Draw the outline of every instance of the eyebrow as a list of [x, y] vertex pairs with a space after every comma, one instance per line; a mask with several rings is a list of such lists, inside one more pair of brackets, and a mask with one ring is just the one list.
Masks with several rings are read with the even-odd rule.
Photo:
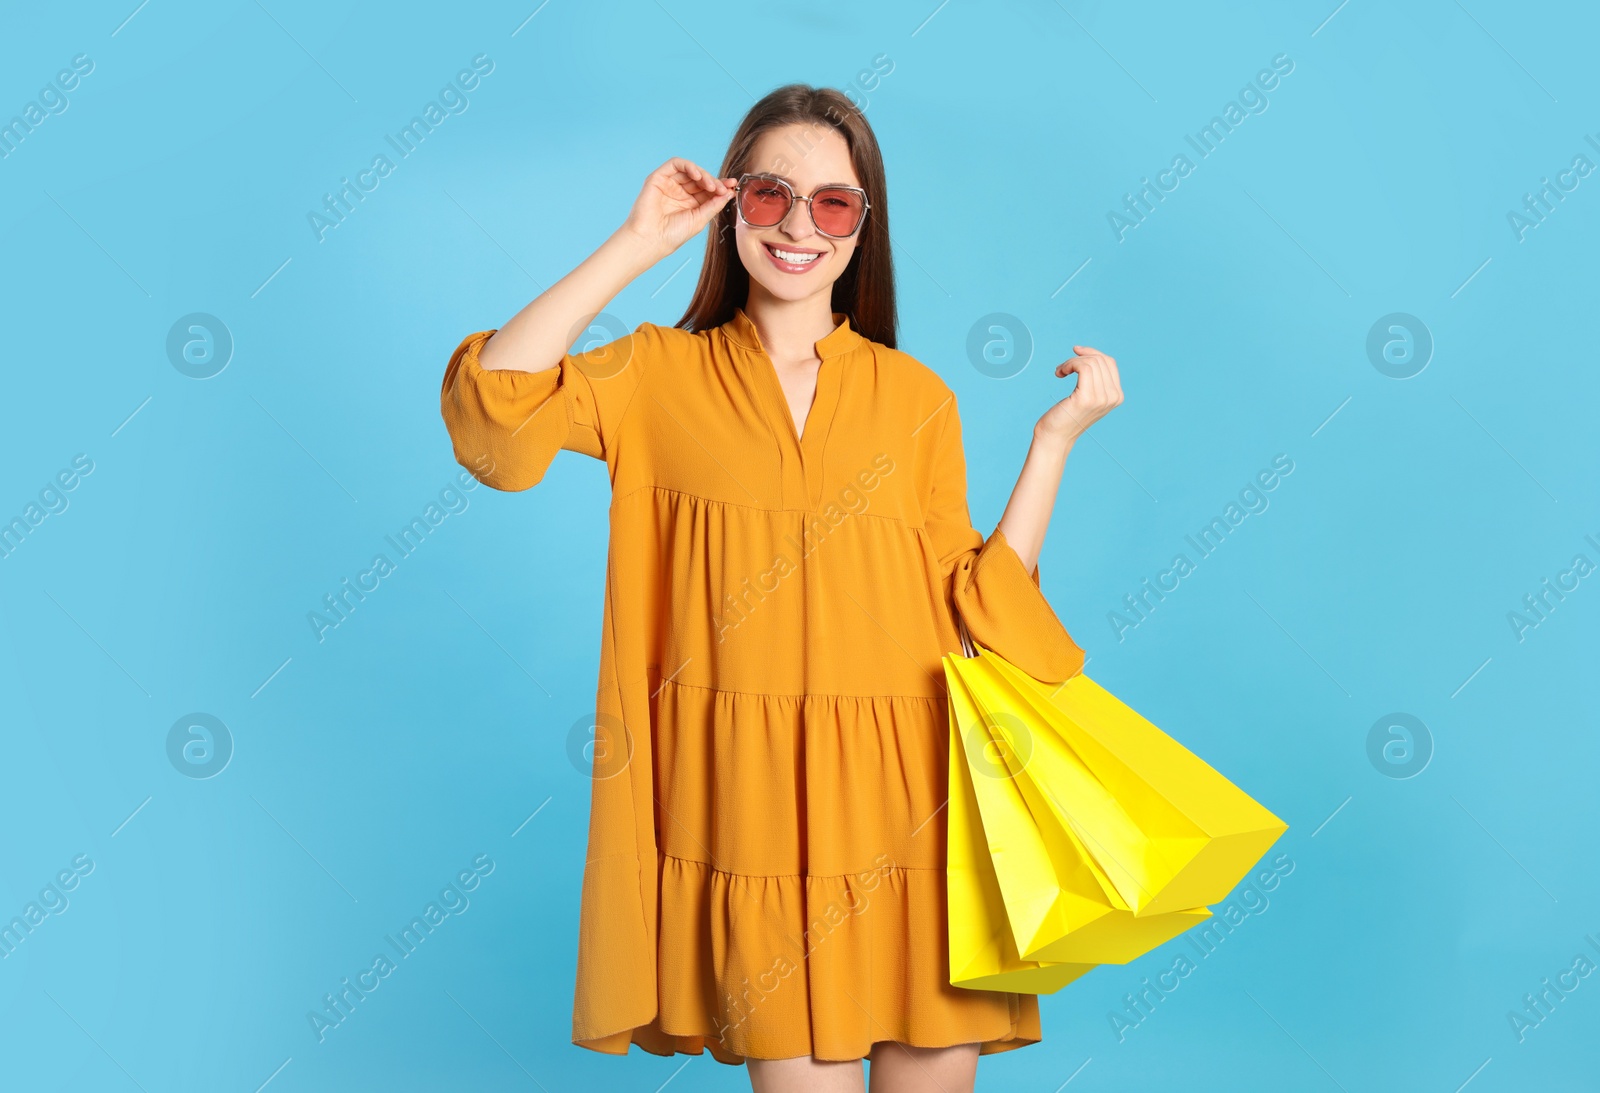
[[[775, 172], [751, 172], [761, 176], [774, 178], [784, 181], [795, 189], [799, 188], [795, 180]], [[832, 187], [842, 187], [852, 189], [862, 188], [852, 183], [840, 182], [824, 182], [813, 188], [818, 189]]]

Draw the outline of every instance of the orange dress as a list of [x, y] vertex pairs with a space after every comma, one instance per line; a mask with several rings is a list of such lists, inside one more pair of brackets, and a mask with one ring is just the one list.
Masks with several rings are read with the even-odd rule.
[[961, 648], [953, 612], [959, 610], [974, 638], [1042, 681], [1063, 681], [1081, 669], [1083, 656], [998, 528], [986, 538], [970, 525], [961, 429], [952, 389], [914, 357], [859, 336], [845, 318], [815, 346], [821, 363], [812, 407], [801, 436], [754, 324], [742, 309], [725, 325], [700, 333], [649, 324], [543, 372], [481, 369], [477, 352], [493, 330], [468, 335], [448, 361], [440, 401], [457, 460], [490, 488], [523, 491], [539, 482], [560, 448], [605, 460], [613, 486], [596, 711], [597, 741], [577, 956], [572, 1042], [602, 1052], [702, 1053], [727, 1063], [780, 1058], [861, 1059], [882, 1039], [930, 1047], [976, 1042], [989, 1054], [1040, 1040], [1037, 996], [963, 989], [949, 984], [945, 861], [949, 715], [940, 655]]

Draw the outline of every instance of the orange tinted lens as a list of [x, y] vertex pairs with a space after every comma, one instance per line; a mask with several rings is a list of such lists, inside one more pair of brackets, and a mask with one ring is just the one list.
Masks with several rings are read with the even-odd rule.
[[746, 222], [754, 226], [767, 227], [780, 223], [788, 213], [791, 203], [789, 191], [781, 185], [770, 180], [755, 178], [746, 181], [739, 191], [740, 210]]
[[821, 231], [830, 235], [843, 236], [851, 234], [859, 224], [864, 210], [863, 197], [854, 191], [845, 189], [821, 189], [814, 195], [811, 205], [816, 226]]

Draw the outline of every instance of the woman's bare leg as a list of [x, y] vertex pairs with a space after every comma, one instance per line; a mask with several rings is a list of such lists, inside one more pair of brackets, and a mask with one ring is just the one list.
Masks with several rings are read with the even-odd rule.
[[974, 1043], [941, 1048], [918, 1047], [891, 1041], [874, 1043], [870, 1056], [870, 1093], [973, 1093], [980, 1044]]
[[776, 1060], [746, 1059], [753, 1093], [866, 1093], [861, 1060], [843, 1061], [824, 1061], [806, 1056], [792, 1059]]

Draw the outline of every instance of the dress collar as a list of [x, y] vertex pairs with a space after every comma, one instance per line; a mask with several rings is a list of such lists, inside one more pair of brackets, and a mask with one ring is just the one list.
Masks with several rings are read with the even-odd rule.
[[[864, 338], [854, 330], [845, 314], [834, 311], [831, 315], [838, 325], [814, 345], [819, 360], [842, 354], [854, 349]], [[739, 307], [732, 318], [721, 327], [728, 339], [743, 348], [756, 352], [765, 352], [755, 325], [743, 308]]]

